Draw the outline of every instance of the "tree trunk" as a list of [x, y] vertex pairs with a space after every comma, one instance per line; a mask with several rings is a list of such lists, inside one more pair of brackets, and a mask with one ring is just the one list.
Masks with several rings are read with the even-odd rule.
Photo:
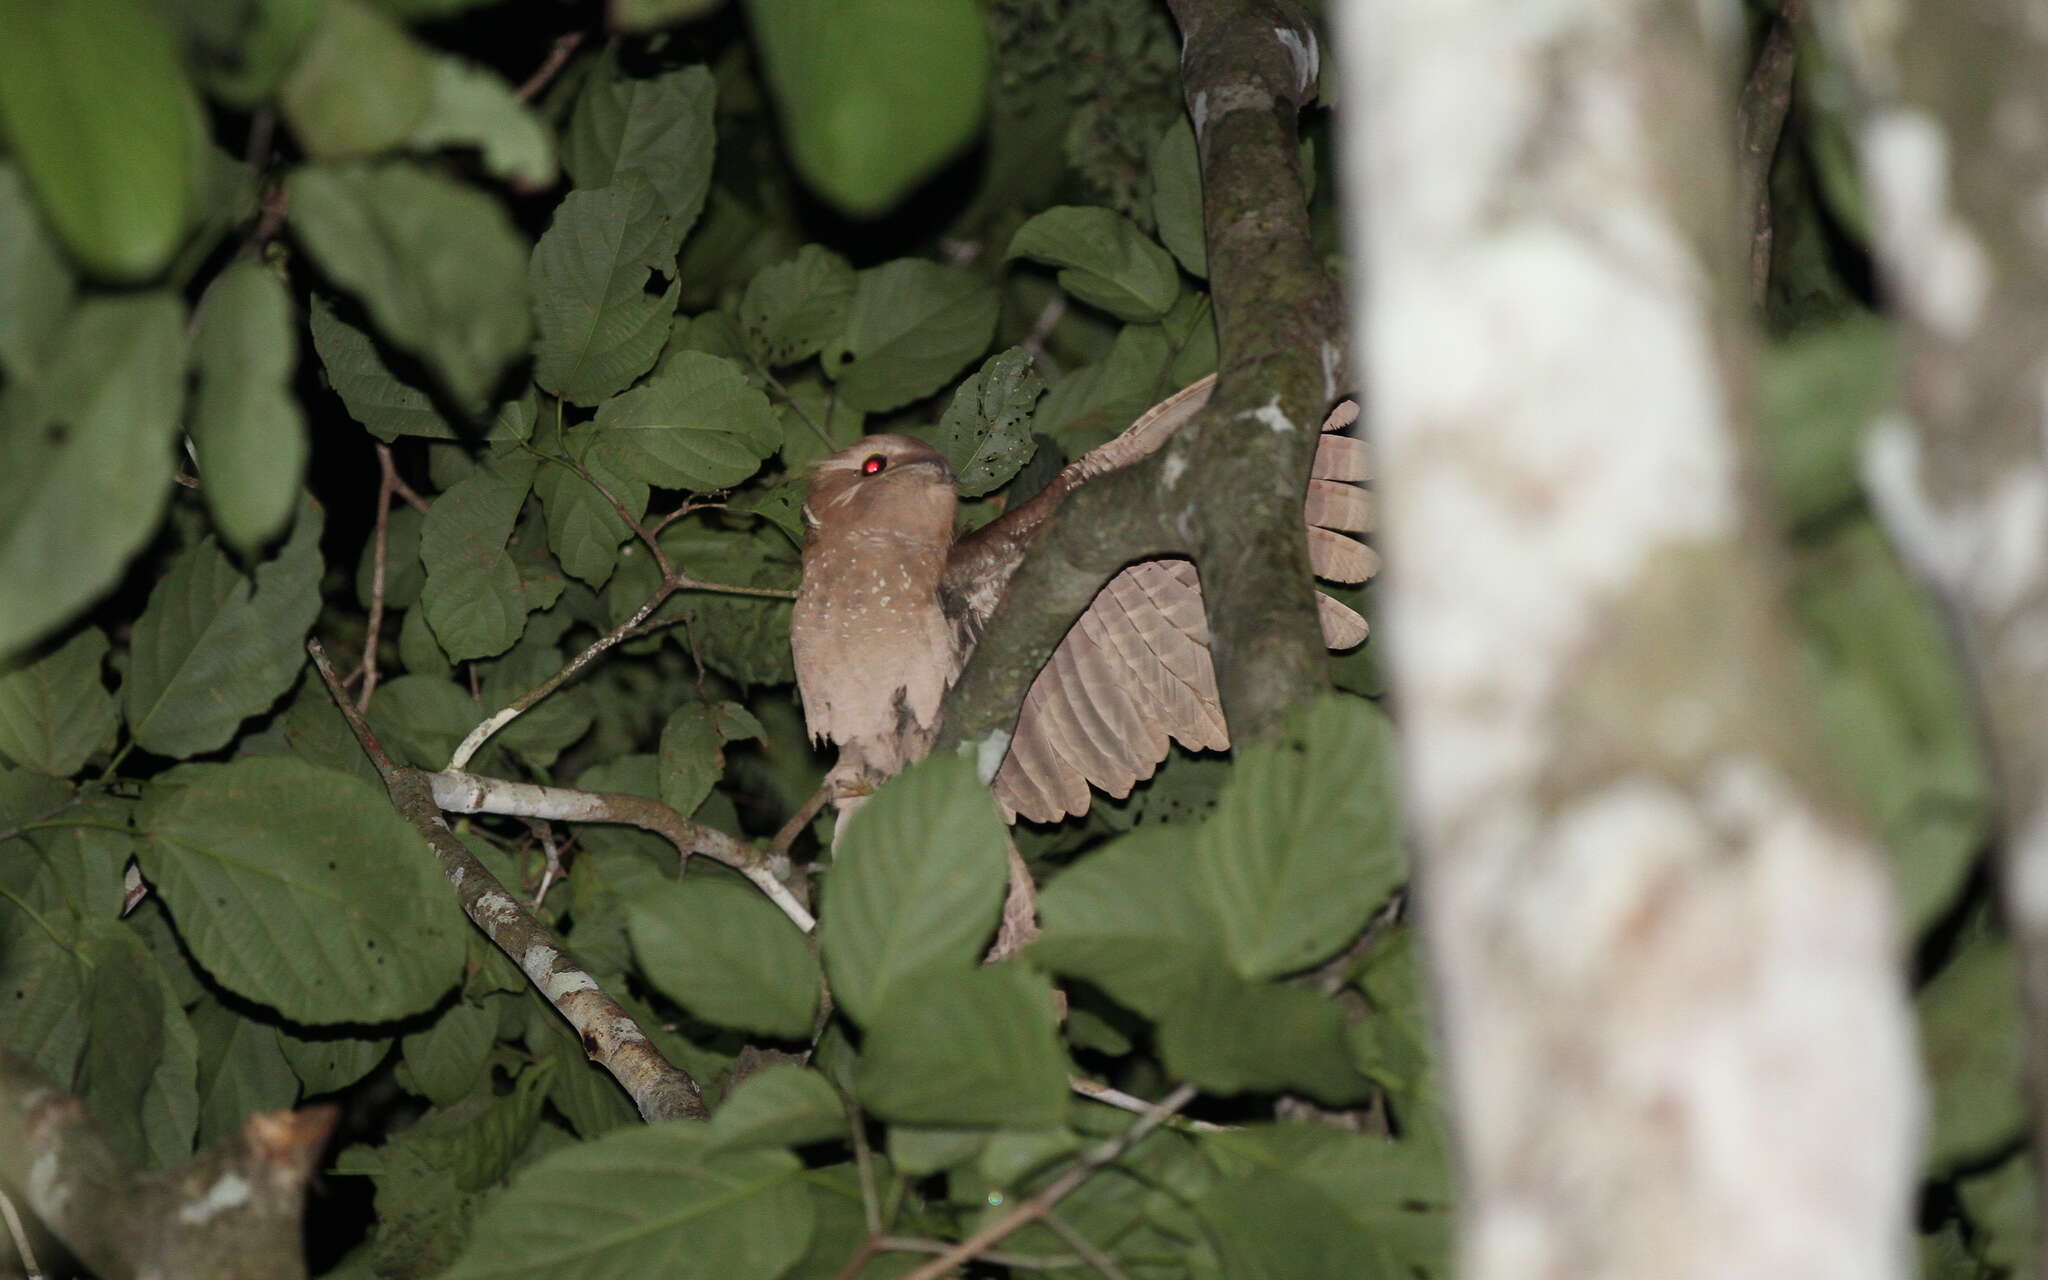
[[1909, 562], [1932, 585], [1950, 617], [1974, 681], [2001, 797], [2001, 901], [2019, 956], [2028, 1027], [2029, 1085], [2036, 1157], [2048, 1149], [2048, 15], [2036, 0], [1960, 5], [1921, 0], [1911, 5], [1847, 5], [1834, 16], [1850, 20], [1836, 29], [1874, 103], [1863, 130], [1862, 147], [1880, 261], [1901, 317], [1906, 416], [1880, 424], [1865, 450], [1866, 479], [1884, 522]]
[[1732, 185], [1734, 116], [1713, 42], [1740, 29], [1731, 4], [1725, 32], [1698, 25], [1710, 8], [1676, 0], [1629, 5], [1381, 2], [1337, 8], [1350, 130], [1347, 161], [1370, 426], [1382, 444], [1391, 684], [1401, 718], [1422, 923], [1429, 941], [1464, 1177], [1464, 1274], [1481, 1279], [1773, 1276], [1872, 1278], [1904, 1275], [1922, 1102], [1886, 868], [1824, 770], [1749, 475], [1740, 312], [1747, 294]]

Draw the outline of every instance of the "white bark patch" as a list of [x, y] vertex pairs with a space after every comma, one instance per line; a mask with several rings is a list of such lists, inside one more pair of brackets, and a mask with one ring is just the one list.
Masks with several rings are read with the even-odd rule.
[[1001, 729], [991, 729], [980, 741], [976, 749], [976, 765], [978, 778], [985, 786], [992, 782], [1007, 755], [1012, 738], [1011, 732]]
[[1297, 80], [1297, 92], [1304, 95], [1315, 82], [1319, 73], [1320, 50], [1313, 33], [1276, 26], [1273, 30], [1276, 39], [1287, 52]]
[[481, 894], [476, 901], [475, 910], [496, 923], [501, 924], [519, 916], [519, 907], [503, 893], [493, 890]]
[[1169, 454], [1162, 464], [1162, 483], [1164, 488], [1169, 491], [1176, 487], [1178, 481], [1186, 471], [1189, 465], [1186, 460], [1177, 454]]
[[1904, 418], [1894, 414], [1885, 417], [1869, 436], [1862, 455], [1864, 479], [1893, 534], [1920, 572], [1953, 596], [1998, 617], [2019, 606], [2040, 582], [2048, 552], [2048, 470], [2038, 465], [2012, 470], [1996, 480], [1977, 502], [1952, 511], [1939, 510], [1924, 486], [1920, 437]]
[[1326, 400], [1334, 401], [1339, 393], [1338, 376], [1343, 367], [1344, 352], [1339, 345], [1329, 340], [1323, 340], [1320, 349], [1320, 356], [1324, 379], [1324, 395]]
[[1276, 434], [1286, 435], [1295, 433], [1298, 429], [1296, 424], [1281, 410], [1277, 394], [1265, 405], [1254, 409], [1241, 412], [1236, 417], [1241, 420], [1250, 419], [1260, 423]]
[[2048, 923], [2048, 799], [2043, 799], [2021, 831], [2010, 838], [2004, 873], [2008, 879], [2007, 898], [2010, 910], [2020, 918], [2013, 922], [2016, 928], [2037, 929]]
[[1194, 130], [1198, 137], [1205, 131], [1208, 112], [1207, 95], [1206, 89], [1196, 92], [1190, 106], [1190, 111]]
[[554, 946], [538, 943], [529, 947], [520, 958], [520, 967], [537, 986], [542, 986], [545, 994], [544, 985], [550, 978], [560, 954]]
[[1948, 201], [1949, 149], [1944, 127], [1926, 111], [1895, 107], [1876, 115], [1863, 132], [1863, 154], [1880, 251], [1907, 306], [1942, 337], [1961, 342], [1976, 328], [1990, 292], [1993, 277], [1989, 259], [1973, 234], [1951, 214]]
[[547, 999], [558, 1007], [563, 999], [572, 993], [585, 991], [602, 992], [599, 984], [587, 973], [577, 969], [564, 968], [553, 971], [543, 980], [536, 978], [536, 984]]
[[[1272, 94], [1260, 86], [1249, 84], [1232, 84], [1217, 88], [1213, 108], [1216, 117], [1220, 118], [1241, 110], [1250, 109], [1263, 111], [1271, 109], [1273, 102]], [[1201, 129], [1201, 121], [1197, 119], [1197, 131]]]
[[222, 1212], [238, 1208], [248, 1203], [254, 1191], [248, 1181], [236, 1173], [228, 1172], [223, 1174], [202, 1196], [182, 1206], [177, 1215], [179, 1222], [189, 1225], [204, 1224]]

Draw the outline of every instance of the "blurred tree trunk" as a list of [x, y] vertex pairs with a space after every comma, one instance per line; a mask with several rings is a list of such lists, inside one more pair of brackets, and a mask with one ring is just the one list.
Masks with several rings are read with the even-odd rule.
[[1825, 771], [1752, 484], [1742, 310], [1747, 291], [1733, 186], [1734, 67], [1717, 56], [1740, 28], [1737, 6], [1380, 2], [1338, 7], [1354, 220], [1369, 423], [1382, 445], [1389, 575], [1385, 616], [1427, 932], [1463, 1167], [1464, 1274], [1481, 1279], [1772, 1276], [1880, 1278], [1905, 1275], [1922, 1100], [1886, 867]]
[[1944, 604], [1973, 677], [2000, 794], [2002, 907], [2019, 954], [2027, 1023], [2035, 1156], [2048, 1150], [2048, 11], [2036, 0], [2005, 0], [1969, 5], [1919, 0], [1904, 4], [1842, 6], [1833, 29], [1871, 103], [1861, 142], [1878, 256], [1901, 319], [1906, 415], [1879, 425], [1865, 452], [1866, 483], [1893, 538]]

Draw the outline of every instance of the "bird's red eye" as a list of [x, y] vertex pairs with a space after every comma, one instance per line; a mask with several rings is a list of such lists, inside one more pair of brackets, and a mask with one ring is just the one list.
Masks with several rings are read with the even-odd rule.
[[883, 455], [877, 454], [868, 457], [861, 465], [862, 474], [871, 476], [878, 474], [885, 470], [887, 465], [887, 460]]

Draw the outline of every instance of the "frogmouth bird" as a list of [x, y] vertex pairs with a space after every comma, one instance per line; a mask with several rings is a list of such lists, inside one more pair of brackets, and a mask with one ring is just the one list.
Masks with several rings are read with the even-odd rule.
[[[803, 510], [806, 536], [790, 638], [807, 727], [814, 741], [835, 743], [840, 757], [826, 780], [836, 799], [856, 798], [926, 754], [938, 732], [943, 696], [960, 673], [1037, 530], [1076, 485], [1149, 454], [1206, 403], [1213, 377], [1155, 406], [1118, 437], [1064, 468], [1044, 490], [965, 538], [955, 537], [955, 476], [945, 457], [924, 441], [901, 434], [874, 434], [814, 465]], [[1134, 563], [1112, 579], [1062, 641], [1029, 690], [992, 790], [1005, 816], [1047, 821], [1087, 811], [1091, 785], [1117, 797], [1154, 772], [1173, 739], [1192, 749], [1223, 749], [1229, 741], [1209, 654], [1207, 625], [1195, 566], [1182, 559]], [[1338, 431], [1356, 418], [1356, 407], [1342, 402], [1325, 423], [1304, 507], [1316, 575], [1335, 581], [1360, 582], [1377, 570], [1377, 555], [1350, 535], [1372, 526], [1366, 447]], [[1325, 640], [1334, 649], [1363, 641], [1366, 622], [1346, 607], [1318, 594]]]

